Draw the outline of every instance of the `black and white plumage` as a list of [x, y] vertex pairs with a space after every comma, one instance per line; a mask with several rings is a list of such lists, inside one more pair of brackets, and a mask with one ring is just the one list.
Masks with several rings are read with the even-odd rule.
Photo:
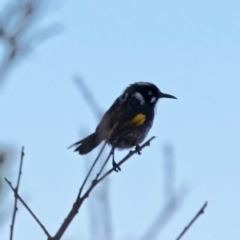
[[76, 147], [75, 150], [81, 154], [85, 154], [89, 152], [99, 145], [104, 140], [115, 148], [124, 149], [133, 148], [131, 147], [138, 146], [144, 140], [153, 123], [154, 117], [154, 109], [159, 98], [172, 98], [176, 99], [176, 97], [161, 92], [154, 84], [147, 82], [137, 82], [127, 87], [122, 94], [115, 101], [109, 109], [103, 116], [94, 133], [79, 141], [69, 147]]

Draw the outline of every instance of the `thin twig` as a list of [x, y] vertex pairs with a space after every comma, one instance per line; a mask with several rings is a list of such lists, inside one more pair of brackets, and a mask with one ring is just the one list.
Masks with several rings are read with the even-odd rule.
[[[130, 151], [127, 156], [126, 156], [118, 163], [116, 164], [119, 166], [120, 166], [126, 161], [133, 155], [139, 152], [136, 150], [132, 151]], [[141, 146], [139, 147], [142, 149], [148, 146], [150, 146], [151, 141], [157, 137], [154, 136], [152, 137], [148, 140]], [[111, 168], [110, 170], [105, 173], [102, 177], [97, 180], [99, 182], [101, 181], [112, 172], [114, 171], [114, 168]]]
[[81, 197], [81, 194], [84, 187], [93, 169], [100, 157], [105, 147], [107, 142], [105, 141], [103, 146], [100, 151], [97, 157], [93, 163], [90, 169], [83, 182], [81, 186], [78, 194], [77, 199]]
[[5, 180], [8, 184], [14, 193], [16, 197], [24, 206], [30, 214], [35, 220], [42, 229], [46, 235], [49, 239], [53, 239], [52, 238], [51, 236], [43, 225], [33, 212], [28, 206], [25, 202], [16, 191], [16, 190], [12, 185], [10, 181], [6, 178], [4, 178]]
[[20, 165], [18, 175], [17, 184], [15, 190], [16, 193], [15, 192], [14, 198], [15, 198], [14, 202], [14, 206], [12, 220], [10, 228], [10, 240], [14, 239], [13, 238], [14, 226], [16, 217], [17, 209], [18, 211], [17, 204], [17, 200], [18, 200], [17, 196], [20, 183], [21, 176], [22, 172], [23, 159], [25, 154], [24, 153], [24, 147], [22, 147], [22, 149], [20, 159]]
[[[114, 170], [113, 166], [111, 169], [104, 174], [101, 178], [97, 179], [95, 178], [92, 182], [90, 186], [86, 192], [84, 193], [82, 197], [77, 198], [71, 209], [69, 213], [65, 219], [63, 223], [55, 235], [52, 239], [57, 240], [59, 240], [62, 236], [72, 221], [75, 216], [78, 212], [80, 207], [86, 198], [88, 198], [89, 195], [92, 190], [104, 179], [111, 173], [114, 171]], [[138, 153], [137, 150], [133, 150], [135, 151], [130, 151], [118, 164], [118, 166], [122, 165], [125, 162], [131, 157], [135, 154]], [[141, 149], [145, 148], [146, 146], [150, 146], [150, 142], [156, 137], [152, 137], [144, 143], [141, 147]]]
[[[110, 189], [109, 184], [110, 179], [108, 177], [96, 190], [95, 194], [92, 199], [88, 204], [89, 212], [89, 217], [90, 225], [89, 223], [90, 231], [90, 239], [94, 240], [98, 238], [101, 233], [102, 239], [108, 240], [112, 240], [112, 226], [110, 206], [109, 193]], [[79, 76], [74, 77], [74, 81], [81, 94], [89, 107], [91, 111], [96, 119], [98, 124], [100, 119], [104, 113], [90, 87], [84, 79]], [[111, 155], [111, 151], [109, 157], [105, 156], [107, 154], [103, 153], [95, 168], [101, 168], [96, 176], [96, 180], [100, 176], [104, 169]]]
[[180, 234], [176, 239], [176, 240], [180, 240], [182, 237], [189, 229], [192, 225], [198, 218], [201, 214], [204, 214], [204, 211], [207, 206], [208, 202], [205, 202], [204, 204], [198, 212], [190, 222], [183, 230]]
[[112, 148], [108, 156], [102, 166], [100, 170], [97, 174], [95, 180], [97, 180], [100, 176], [106, 165], [110, 158], [112, 154]]

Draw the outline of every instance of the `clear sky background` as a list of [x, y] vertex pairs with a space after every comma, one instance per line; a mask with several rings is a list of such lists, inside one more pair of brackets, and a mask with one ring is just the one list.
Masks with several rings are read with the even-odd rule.
[[[97, 150], [93, 151], [89, 157], [81, 156], [66, 148], [71, 144], [81, 138], [81, 131], [89, 135], [96, 127], [95, 117], [73, 80], [74, 75], [80, 75], [91, 89], [102, 109], [107, 110], [113, 102], [129, 84], [138, 81], [149, 81], [157, 85], [162, 91], [176, 96], [178, 100], [160, 99], [153, 127], [148, 136], [157, 135], [150, 147], [145, 149], [141, 156], [135, 156], [122, 166], [122, 173], [110, 175], [110, 192], [113, 233], [113, 239], [139, 239], [147, 229], [165, 203], [163, 191], [164, 176], [163, 146], [170, 143], [174, 147], [176, 170], [176, 190], [183, 185], [188, 189], [188, 193], [181, 206], [162, 231], [157, 239], [171, 240], [176, 238], [181, 231], [207, 199], [209, 204], [206, 211], [184, 237], [185, 240], [201, 240], [205, 239], [232, 240], [240, 239], [240, 49], [240, 2], [236, 0], [169, 1], [165, 0], [111, 1], [69, 1], [62, 3], [51, 3], [37, 25], [45, 26], [58, 21], [63, 27], [62, 33], [38, 46], [9, 72], [0, 90], [0, 149], [8, 148], [13, 150], [7, 169], [3, 175], [15, 183], [21, 148], [24, 144], [26, 153], [20, 190], [21, 195], [52, 234], [57, 230], [71, 207], [85, 173], [85, 162], [97, 155]], [[16, 239], [45, 239], [44, 234], [24, 208], [20, 207], [17, 216], [15, 231]], [[88, 211], [86, 202], [62, 239], [89, 239]], [[9, 228], [14, 197], [5, 183], [6, 196], [1, 201], [1, 221], [0, 240], [9, 239]], [[121, 159], [128, 151], [116, 152], [116, 158]], [[6, 1], [0, 4], [2, 10]], [[0, 53], [4, 50], [1, 44]]]

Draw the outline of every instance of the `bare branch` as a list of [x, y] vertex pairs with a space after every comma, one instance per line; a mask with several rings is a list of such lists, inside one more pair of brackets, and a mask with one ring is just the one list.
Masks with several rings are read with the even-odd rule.
[[14, 193], [15, 197], [20, 201], [30, 214], [35, 220], [42, 229], [46, 235], [49, 239], [52, 239], [50, 235], [46, 229], [40, 221], [33, 212], [28, 206], [25, 202], [20, 196], [16, 190], [12, 185], [10, 181], [6, 178], [4, 178], [5, 180], [8, 184]]
[[51, 239], [51, 237], [47, 230], [46, 229], [33, 212], [28, 206], [25, 202], [20, 196], [17, 192], [16, 190], [17, 189], [13, 187], [11, 182], [6, 178], [4, 178], [7, 183], [14, 193], [15, 197], [21, 202], [23, 206], [27, 209], [30, 214], [35, 220], [42, 229], [45, 234], [46, 234], [49, 239]]
[[20, 181], [22, 173], [22, 169], [24, 156], [25, 155], [24, 151], [24, 147], [22, 147], [21, 155], [20, 160], [20, 165], [18, 175], [17, 183], [16, 188], [14, 188], [9, 180], [5, 178], [5, 180], [8, 184], [14, 193], [14, 199], [15, 197], [14, 205], [12, 221], [10, 228], [10, 240], [14, 239], [13, 238], [14, 224], [15, 224], [16, 214], [18, 209], [17, 206], [17, 201], [19, 200], [29, 212], [39, 225], [43, 230], [48, 237], [51, 238], [50, 234], [49, 234], [45, 228], [32, 211], [27, 205], [21, 197], [19, 196], [18, 191], [20, 185]]
[[[109, 193], [109, 183], [110, 179], [108, 177], [96, 190], [94, 195], [91, 199], [88, 204], [90, 221], [89, 228], [90, 226], [90, 239], [95, 240], [101, 236], [102, 239], [109, 240], [113, 239], [112, 234], [112, 226], [110, 206]], [[96, 99], [90, 87], [84, 79], [78, 76], [74, 76], [74, 81], [81, 94], [88, 105], [91, 111], [96, 119], [97, 123], [99, 123], [99, 119], [103, 116], [104, 112], [99, 105], [99, 103]], [[100, 158], [95, 168], [97, 168], [100, 166], [101, 170], [98, 173], [96, 177], [97, 178], [101, 175], [111, 155], [111, 151], [108, 156], [105, 157], [105, 152], [103, 152], [101, 159]], [[84, 162], [88, 165], [88, 161]], [[106, 158], [105, 162], [102, 161]]]
[[102, 165], [100, 170], [97, 174], [95, 180], [97, 180], [100, 176], [102, 173], [104, 169], [112, 154], [112, 150], [113, 150], [112, 148], [111, 151], [110, 151], [108, 156]]
[[204, 204], [198, 212], [190, 222], [183, 230], [180, 234], [176, 239], [176, 240], [180, 240], [182, 237], [189, 229], [198, 218], [198, 216], [199, 218], [201, 214], [204, 214], [204, 211], [207, 206], [208, 202], [205, 202]]
[[[97, 177], [93, 180], [90, 186], [86, 192], [84, 193], [82, 197], [77, 198], [71, 209], [69, 213], [65, 219], [63, 223], [53, 238], [55, 240], [59, 240], [62, 236], [72, 221], [75, 216], [78, 212], [82, 204], [86, 198], [88, 198], [89, 195], [94, 188], [104, 179], [115, 170], [114, 169], [113, 167], [102, 176], [98, 180]], [[131, 157], [138, 152], [135, 149], [134, 151], [130, 151], [118, 164], [120, 166], [125, 162]], [[141, 149], [145, 148], [145, 147], [150, 145], [150, 142], [156, 137], [152, 137], [144, 143], [141, 147]]]
[[[130, 151], [127, 156], [126, 156], [118, 163], [116, 164], [119, 166], [120, 166], [131, 157], [135, 154], [139, 152], [136, 150], [133, 151]], [[142, 149], [148, 146], [150, 146], [151, 141], [157, 137], [153, 136], [142, 145], [139, 147]], [[102, 177], [97, 180], [97, 182], [100, 182], [101, 181], [112, 172], [114, 171], [114, 168], [112, 168], [107, 172], [102, 176]]]
[[100, 151], [97, 157], [93, 163], [89, 171], [86, 176], [86, 177], [83, 182], [82, 186], [81, 186], [78, 194], [77, 199], [81, 197], [81, 194], [84, 187], [93, 169], [100, 157], [105, 147], [107, 142], [105, 141], [103, 146]]
[[20, 165], [18, 175], [17, 184], [15, 190], [16, 194], [14, 196], [15, 199], [14, 204], [13, 214], [12, 218], [12, 222], [10, 228], [10, 240], [14, 239], [13, 238], [14, 226], [16, 217], [17, 209], [18, 211], [17, 204], [17, 196], [20, 183], [21, 176], [22, 172], [22, 168], [24, 155], [24, 147], [22, 147], [21, 155], [20, 160]]

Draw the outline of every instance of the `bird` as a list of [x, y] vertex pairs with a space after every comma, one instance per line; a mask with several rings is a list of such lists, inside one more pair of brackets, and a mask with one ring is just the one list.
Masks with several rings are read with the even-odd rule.
[[97, 126], [94, 132], [83, 139], [69, 146], [69, 148], [75, 147], [74, 151], [79, 153], [80, 155], [87, 154], [99, 145], [103, 141], [105, 141], [112, 146], [112, 152], [113, 158], [112, 163], [115, 171], [121, 170], [114, 159], [114, 149], [131, 149], [133, 146], [139, 155], [141, 152], [140, 144], [146, 137], [153, 124], [155, 113], [155, 108], [157, 103], [160, 98], [166, 98], [177, 99], [175, 96], [161, 92], [159, 88], [155, 84], [148, 82], [136, 82], [129, 85], [110, 107], [103, 116], [100, 122]]

